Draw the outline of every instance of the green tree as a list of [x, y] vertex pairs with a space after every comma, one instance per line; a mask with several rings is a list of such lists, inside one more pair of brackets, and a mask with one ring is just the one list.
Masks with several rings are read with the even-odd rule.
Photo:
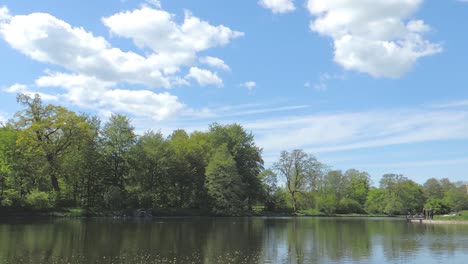
[[285, 181], [286, 183], [286, 187], [291, 197], [293, 205], [293, 209], [296, 214], [298, 207], [297, 196], [302, 193], [306, 192], [309, 190], [313, 189], [317, 182], [317, 179], [321, 173], [322, 165], [315, 157], [306, 153], [302, 150], [295, 149], [292, 152], [282, 151], [278, 162], [274, 163], [274, 168]]
[[275, 193], [276, 195], [278, 189], [277, 182], [277, 177], [276, 173], [272, 170], [268, 169], [263, 171], [258, 176], [262, 184], [263, 194], [263, 199], [266, 206], [268, 210], [272, 210], [276, 208], [275, 199]]
[[192, 184], [193, 191], [193, 195], [191, 203], [191, 207], [196, 208], [208, 209], [208, 196], [205, 184], [205, 170], [208, 164], [210, 158], [213, 151], [213, 146], [211, 141], [211, 137], [209, 133], [200, 132], [196, 131], [191, 134], [187, 146], [187, 159], [191, 165], [193, 185]]
[[429, 198], [425, 205], [424, 204], [424, 208], [431, 209], [433, 210], [434, 214], [445, 214], [450, 212], [450, 208], [443, 199], [435, 198]]
[[55, 192], [60, 193], [59, 177], [61, 177], [60, 170], [60, 158], [75, 144], [81, 140], [89, 132], [88, 124], [83, 116], [80, 116], [71, 111], [59, 106], [50, 105], [44, 106], [39, 95], [36, 94], [34, 98], [24, 94], [18, 94], [17, 101], [26, 108], [15, 115], [16, 119], [15, 125], [20, 129], [18, 135], [17, 144], [21, 151], [30, 152], [23, 154], [27, 155], [33, 152], [33, 155], [40, 158], [44, 158], [47, 166], [46, 171], [50, 179], [51, 186]]
[[370, 188], [370, 177], [368, 173], [359, 171], [354, 169], [350, 169], [345, 172], [345, 176], [348, 180], [348, 184], [346, 192], [347, 193], [346, 197], [356, 201], [360, 204], [362, 208], [364, 208]]
[[119, 187], [122, 191], [124, 188], [124, 180], [125, 176], [128, 172], [129, 167], [128, 164], [128, 153], [136, 141], [136, 136], [134, 133], [134, 128], [130, 123], [129, 118], [123, 115], [113, 114], [105, 124], [102, 132], [103, 150], [107, 160], [111, 177], [109, 180], [109, 184]]
[[261, 183], [257, 176], [263, 170], [263, 160], [261, 156], [262, 150], [254, 143], [254, 137], [252, 133], [247, 133], [243, 127], [238, 124], [234, 124], [223, 126], [215, 123], [210, 126], [210, 135], [215, 149], [224, 144], [226, 144], [228, 150], [234, 159], [240, 176], [244, 186], [244, 192], [243, 199], [246, 199], [250, 210], [254, 202], [260, 198], [261, 190]]
[[244, 185], [236, 167], [236, 163], [232, 156], [229, 152], [226, 145], [221, 145], [216, 151], [209, 163], [206, 169], [206, 184], [209, 195], [213, 201], [212, 210], [214, 213], [219, 214], [235, 215], [242, 211], [243, 207], [243, 203], [242, 198]]
[[442, 199], [444, 196], [444, 192], [443, 188], [441, 184], [438, 180], [434, 178], [430, 178], [423, 184], [424, 192], [427, 198], [431, 198]]
[[168, 143], [160, 132], [149, 131], [139, 138], [135, 147], [133, 147], [130, 153], [130, 162], [131, 168], [130, 177], [128, 183], [128, 190], [130, 194], [136, 201], [133, 202], [134, 206], [138, 206], [146, 208], [161, 208], [170, 206], [169, 191], [171, 187], [170, 171], [172, 164], [172, 154]]
[[[0, 205], [3, 204], [2, 200], [7, 200], [4, 196], [4, 192], [10, 193], [14, 191], [14, 184], [13, 163], [16, 159], [14, 157], [16, 144], [17, 132], [10, 126], [6, 126], [4, 127], [0, 127]], [[5, 201], [5, 205], [12, 205], [14, 201], [8, 200], [10, 201]]]
[[405, 214], [409, 211], [420, 211], [424, 207], [425, 199], [422, 186], [419, 185], [413, 181], [408, 179], [402, 175], [396, 174], [384, 174], [380, 182], [380, 187], [385, 190], [386, 195], [385, 196], [384, 204], [383, 208], [384, 208], [383, 212], [387, 214]]
[[385, 190], [380, 188], [371, 188], [369, 191], [366, 203], [366, 211], [369, 213], [384, 213], [385, 209], [385, 205], [386, 197], [387, 194]]
[[445, 204], [449, 206], [451, 210], [456, 212], [464, 209], [468, 209], [468, 196], [467, 194], [465, 185], [460, 183], [458, 186], [454, 184], [453, 185], [445, 194], [445, 196], [443, 200]]
[[174, 195], [174, 205], [180, 208], [189, 207], [190, 203], [194, 196], [193, 189], [194, 180], [193, 173], [194, 169], [189, 159], [189, 135], [183, 130], [179, 129], [174, 131], [169, 138], [169, 143], [172, 155], [171, 178], [171, 188]]

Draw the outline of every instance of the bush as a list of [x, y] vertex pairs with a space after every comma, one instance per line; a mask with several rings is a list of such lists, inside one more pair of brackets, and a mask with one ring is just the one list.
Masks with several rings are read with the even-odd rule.
[[322, 194], [324, 195], [320, 195], [317, 200], [317, 209], [324, 213], [329, 215], [332, 214], [336, 213], [336, 196], [333, 194]]
[[288, 195], [284, 189], [280, 188], [278, 188], [274, 194], [274, 198], [273, 196], [274, 202], [274, 209], [286, 209], [291, 208], [291, 206], [288, 202]]
[[54, 204], [54, 195], [52, 195], [48, 193], [35, 190], [33, 190], [27, 195], [26, 196], [26, 205], [30, 207], [31, 209], [36, 210], [47, 210], [53, 208]]
[[363, 210], [360, 204], [355, 200], [348, 198], [345, 198], [341, 199], [338, 205], [337, 210], [338, 213], [346, 214], [353, 213], [363, 213]]
[[4, 191], [0, 201], [0, 206], [5, 207], [20, 207], [21, 205], [21, 197], [18, 191], [10, 189]]

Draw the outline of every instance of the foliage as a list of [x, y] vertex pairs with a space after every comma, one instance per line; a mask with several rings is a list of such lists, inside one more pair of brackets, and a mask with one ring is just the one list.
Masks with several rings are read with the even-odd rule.
[[300, 150], [296, 149], [291, 152], [282, 151], [280, 155], [280, 159], [274, 164], [274, 168], [285, 181], [286, 183], [286, 187], [292, 200], [294, 213], [298, 211], [298, 194], [303, 193], [316, 188], [317, 179], [321, 173], [322, 165], [315, 157]]
[[443, 199], [434, 198], [430, 198], [426, 203], [423, 208], [432, 209], [434, 214], [446, 214], [450, 212], [450, 208], [445, 202]]
[[25, 201], [27, 206], [34, 210], [46, 210], [50, 209], [54, 207], [54, 198], [55, 196], [53, 194], [36, 190], [34, 190], [30, 192], [32, 193], [27, 194], [26, 197]]
[[384, 207], [386, 196], [386, 192], [384, 189], [376, 188], [372, 188], [374, 189], [370, 189], [365, 206], [366, 206], [366, 211], [369, 213], [383, 213], [384, 211]]
[[358, 213], [362, 213], [364, 212], [359, 202], [350, 198], [342, 198], [339, 202], [338, 206], [337, 207], [336, 212], [342, 214]]
[[17, 190], [11, 189], [10, 189], [3, 191], [2, 196], [2, 198], [0, 204], [3, 207], [20, 207], [22, 204], [22, 199], [19, 192]]
[[83, 209], [78, 214], [97, 212], [103, 214], [141, 208], [151, 209], [155, 212], [210, 212], [222, 215], [239, 215], [256, 207], [275, 212], [309, 212], [325, 214], [352, 213], [405, 214], [409, 211], [420, 211], [423, 207], [432, 208], [438, 213], [468, 209], [468, 197], [465, 184], [452, 182], [448, 179], [428, 179], [422, 186], [400, 174], [384, 174], [378, 188], [371, 188], [369, 174], [355, 169], [342, 170], [329, 170], [312, 155], [299, 149], [281, 152], [278, 160], [271, 169], [264, 169], [261, 148], [256, 145], [253, 135], [238, 124], [212, 124], [206, 132], [196, 131], [190, 134], [180, 129], [166, 137], [160, 132], [149, 131], [137, 137], [129, 117], [115, 113], [102, 125], [98, 118], [79, 114], [59, 106], [44, 104], [39, 96], [19, 94], [17, 100], [23, 108], [7, 123], [0, 128], [0, 207], [12, 209], [54, 210], [61, 213], [73, 208]]
[[243, 202], [242, 198], [244, 195], [244, 190], [242, 181], [237, 169], [235, 161], [229, 152], [226, 145], [223, 145], [217, 149], [210, 161], [206, 169], [206, 184], [209, 196], [212, 200], [212, 210], [215, 214], [228, 215], [235, 215], [242, 211], [243, 207]]

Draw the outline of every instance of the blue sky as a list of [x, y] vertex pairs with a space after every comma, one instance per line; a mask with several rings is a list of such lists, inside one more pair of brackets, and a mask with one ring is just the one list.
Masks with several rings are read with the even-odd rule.
[[335, 169], [353, 168], [368, 171], [376, 184], [383, 173], [401, 173], [421, 183], [431, 177], [448, 177], [455, 181], [468, 179], [468, 93], [467, 86], [468, 52], [468, 2], [459, 0], [435, 1], [411, 0], [276, 0], [232, 1], [199, 0], [123, 1], [74, 1], [43, 0], [39, 1], [0, 1], [0, 121], [9, 118], [19, 109], [15, 99], [16, 93], [40, 93], [46, 102], [65, 106], [76, 111], [96, 114], [105, 120], [111, 113], [122, 113], [130, 116], [139, 134], [149, 129], [160, 130], [167, 135], [174, 129], [205, 130], [210, 123], [239, 123], [254, 133], [258, 145], [262, 147], [267, 167], [276, 160], [281, 150], [304, 149]]

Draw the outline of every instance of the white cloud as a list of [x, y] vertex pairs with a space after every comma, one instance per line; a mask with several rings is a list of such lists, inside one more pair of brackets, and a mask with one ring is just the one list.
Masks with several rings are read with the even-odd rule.
[[7, 88], [2, 91], [4, 91], [8, 93], [12, 93], [16, 94], [21, 93], [26, 94], [32, 96], [36, 94], [40, 95], [42, 99], [46, 100], [47, 101], [58, 101], [58, 97], [54, 95], [44, 93], [35, 91], [36, 92], [31, 91], [28, 85], [16, 83]]
[[278, 14], [286, 13], [291, 12], [295, 10], [295, 6], [293, 0], [259, 0], [258, 3], [263, 7], [271, 10], [273, 13]]
[[304, 87], [311, 88], [318, 91], [324, 91], [328, 89], [328, 82], [332, 80], [344, 80], [346, 76], [342, 75], [331, 74], [325, 73], [323, 73], [319, 75], [319, 79], [318, 82], [315, 83], [307, 82], [304, 83]]
[[202, 57], [199, 59], [200, 63], [207, 65], [211, 67], [220, 69], [226, 71], [230, 71], [230, 67], [221, 59], [214, 57], [208, 56], [204, 56], [206, 57]]
[[396, 168], [423, 167], [429, 167], [450, 166], [462, 164], [468, 164], [468, 158], [464, 157], [466, 158], [450, 159], [429, 160], [409, 161], [404, 162], [386, 163], [380, 163], [364, 164], [358, 165], [358, 167], [377, 168], [386, 168], [384, 167]]
[[256, 82], [252, 81], [248, 81], [244, 83], [240, 86], [246, 87], [249, 91], [252, 91], [256, 86]]
[[137, 116], [146, 116], [156, 120], [163, 120], [173, 116], [179, 112], [184, 106], [179, 102], [177, 97], [166, 92], [162, 93], [157, 93], [147, 90], [114, 89], [115, 83], [101, 81], [93, 77], [81, 75], [73, 75], [61, 73], [50, 73], [49, 75], [41, 77], [35, 81], [38, 87], [60, 87], [65, 89], [64, 98], [70, 102], [81, 107], [95, 109], [100, 111], [109, 110], [130, 113]]
[[173, 71], [177, 70], [179, 66], [192, 64], [196, 57], [197, 52], [203, 51], [218, 46], [224, 46], [234, 39], [243, 36], [244, 33], [233, 30], [223, 25], [214, 26], [194, 16], [188, 11], [185, 12], [185, 18], [182, 24], [177, 24], [174, 19], [174, 15], [162, 10], [154, 9], [147, 7], [143, 7], [140, 9], [119, 13], [113, 15], [102, 19], [103, 22], [110, 30], [115, 35], [132, 39], [137, 46], [141, 48], [148, 48], [155, 52], [155, 58], [167, 58], [168, 67]]
[[65, 22], [45, 13], [35, 13], [28, 15], [20, 15], [12, 17], [9, 23], [1, 24], [0, 33], [12, 47], [38, 61], [55, 64], [77, 73], [95, 77], [106, 81], [125, 82], [143, 84], [152, 87], [167, 87], [171, 85], [169, 79], [160, 72], [161, 68], [156, 65], [151, 58], [145, 58], [133, 52], [124, 52], [117, 48], [113, 48], [103, 37], [97, 37], [81, 28], [73, 27]]
[[[81, 27], [74, 27], [66, 22], [46, 13], [38, 13], [11, 16], [6, 7], [0, 8], [0, 34], [11, 47], [37, 61], [56, 65], [65, 68], [69, 73], [51, 73], [46, 71], [46, 76], [39, 77], [33, 85], [12, 85], [7, 92], [37, 93], [33, 90], [45, 87], [59, 87], [55, 95], [40, 93], [44, 99], [62, 101], [101, 112], [106, 108], [131, 113], [137, 116], [149, 116], [158, 120], [166, 119], [181, 111], [184, 106], [177, 97], [167, 93], [155, 93], [149, 90], [156, 88], [169, 88], [189, 85], [188, 77], [194, 79], [201, 85], [210, 85], [223, 86], [223, 81], [215, 72], [194, 67], [199, 61], [197, 53], [215, 47], [224, 46], [234, 39], [243, 36], [242, 32], [235, 31], [223, 25], [215, 26], [194, 16], [187, 10], [183, 24], [176, 23], [174, 15], [159, 9], [144, 6], [139, 9], [115, 14], [102, 20], [114, 35], [131, 38], [140, 49], [150, 48], [144, 56], [132, 51], [124, 51], [111, 45], [105, 38], [97, 36]], [[221, 59], [207, 56], [199, 60], [211, 66], [225, 70], [230, 69]], [[141, 90], [123, 89], [118, 88], [128, 84], [136, 85]], [[160, 1], [150, 1], [152, 6], [160, 8]]]
[[0, 8], [0, 22], [7, 21], [11, 18], [11, 16], [7, 7], [3, 6], [1, 7]]
[[420, 58], [432, 55], [442, 51], [442, 47], [423, 38], [422, 34], [431, 28], [421, 20], [412, 20], [408, 18], [422, 5], [423, 0], [327, 0], [308, 0], [307, 6], [309, 11], [315, 18], [310, 25], [311, 30], [325, 36], [331, 37], [334, 42], [334, 61], [347, 69], [367, 73], [374, 77], [399, 78], [410, 70]]
[[5, 122], [8, 120], [8, 119], [4, 113], [0, 111], [0, 126]]
[[157, 8], [161, 8], [161, 4], [160, 0], [145, 0], [145, 2]]
[[224, 86], [223, 85], [223, 81], [219, 78], [217, 74], [205, 69], [201, 69], [197, 67], [191, 67], [189, 73], [186, 77], [186, 78], [190, 78], [194, 79], [202, 86], [210, 85], [214, 85], [220, 87]]
[[5, 89], [4, 90], [5, 92], [12, 93], [19, 93], [23, 91], [27, 90], [28, 86], [24, 84], [22, 84], [16, 83]]

